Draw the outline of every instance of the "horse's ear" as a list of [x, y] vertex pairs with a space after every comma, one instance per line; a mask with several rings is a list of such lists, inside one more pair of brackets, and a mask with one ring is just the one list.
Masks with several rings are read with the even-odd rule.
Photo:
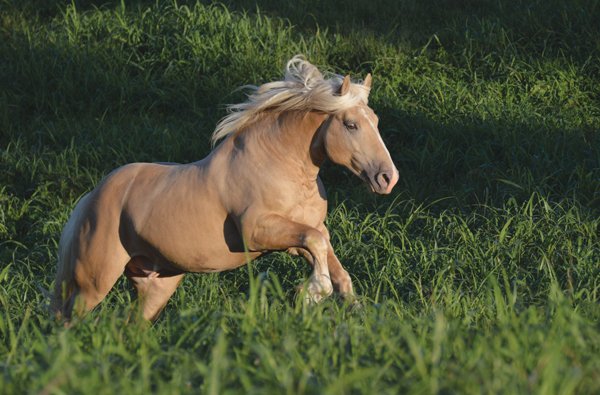
[[364, 80], [363, 84], [365, 87], [370, 89], [372, 84], [372, 77], [370, 73], [368, 73]]
[[350, 77], [348, 74], [344, 79], [340, 89], [340, 96], [347, 94], [350, 88]]

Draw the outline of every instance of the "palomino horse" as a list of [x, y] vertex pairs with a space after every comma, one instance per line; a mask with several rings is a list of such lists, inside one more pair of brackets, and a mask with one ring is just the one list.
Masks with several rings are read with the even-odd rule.
[[213, 135], [213, 141], [225, 140], [205, 158], [190, 164], [163, 164], [135, 163], [118, 168], [107, 176], [97, 187], [78, 202], [61, 236], [53, 306], [58, 314], [69, 319], [74, 308], [80, 314], [90, 310], [103, 300], [123, 272], [136, 287], [144, 319], [155, 319], [187, 272], [217, 272], [236, 268], [268, 251], [286, 250], [292, 254], [301, 254], [315, 268], [305, 290], [308, 299], [315, 302], [332, 293], [334, 288], [344, 296], [353, 296], [352, 281], [333, 251], [324, 222], [327, 208], [325, 190], [318, 175], [321, 164], [327, 159], [344, 166], [369, 184], [373, 192], [389, 195], [398, 179], [398, 173], [378, 131], [378, 118], [367, 104], [371, 83], [370, 73], [362, 83], [351, 83], [349, 76], [324, 78], [317, 68], [299, 56], [288, 61], [284, 80], [268, 83], [254, 89], [246, 102], [229, 107], [230, 113], [219, 123]]

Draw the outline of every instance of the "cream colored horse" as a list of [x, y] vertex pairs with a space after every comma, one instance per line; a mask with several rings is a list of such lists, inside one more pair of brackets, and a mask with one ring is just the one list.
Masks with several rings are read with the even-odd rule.
[[256, 88], [246, 103], [230, 106], [230, 114], [219, 123], [213, 135], [213, 141], [224, 139], [205, 159], [189, 164], [164, 164], [134, 163], [116, 169], [78, 203], [63, 231], [59, 247], [59, 259], [53, 306], [58, 314], [69, 319], [73, 309], [80, 313], [88, 311], [102, 301], [123, 272], [138, 291], [143, 316], [147, 319], [155, 319], [187, 272], [217, 272], [236, 268], [269, 251], [285, 250], [303, 256], [314, 268], [306, 290], [309, 300], [317, 302], [335, 289], [345, 296], [353, 296], [352, 280], [335, 255], [324, 223], [327, 207], [325, 191], [318, 174], [320, 166], [327, 159], [344, 166], [368, 183], [374, 193], [389, 194], [398, 179], [398, 173], [378, 131], [378, 118], [367, 104], [371, 83], [369, 74], [361, 84], [351, 82], [349, 76], [324, 78], [317, 68], [298, 56], [288, 62], [284, 80], [268, 83]]

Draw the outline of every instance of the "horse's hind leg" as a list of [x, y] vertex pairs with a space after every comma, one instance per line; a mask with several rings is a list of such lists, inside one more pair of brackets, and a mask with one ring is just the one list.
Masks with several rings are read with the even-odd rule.
[[76, 313], [81, 315], [91, 310], [95, 307], [105, 298], [116, 282], [123, 273], [126, 263], [129, 259], [128, 255], [124, 251], [106, 255], [106, 251], [101, 257], [98, 253], [78, 260], [75, 265], [75, 284], [73, 292], [66, 304], [67, 318], [69, 317], [72, 309], [74, 309]]
[[144, 319], [154, 321], [163, 309], [183, 278], [183, 273], [172, 273], [166, 274], [153, 270], [153, 264], [146, 258], [138, 256], [132, 259], [127, 265], [125, 273], [136, 289], [138, 296], [142, 315]]

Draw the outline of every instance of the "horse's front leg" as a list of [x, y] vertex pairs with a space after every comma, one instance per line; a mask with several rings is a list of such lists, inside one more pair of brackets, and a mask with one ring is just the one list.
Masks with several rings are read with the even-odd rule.
[[[343, 298], [349, 301], [356, 301], [351, 278], [349, 274], [344, 268], [335, 253], [330, 241], [330, 236], [326, 227], [323, 225], [317, 229], [325, 236], [328, 245], [327, 262], [331, 280], [335, 291], [342, 295]], [[310, 263], [312, 263], [311, 254], [305, 249], [295, 247], [288, 249], [288, 253], [295, 255], [301, 255]]]
[[313, 266], [314, 270], [311, 276], [307, 290], [307, 297], [309, 301], [318, 302], [324, 297], [330, 295], [333, 291], [328, 265], [329, 243], [326, 237], [318, 230], [312, 227], [292, 221], [278, 215], [267, 215], [242, 224], [242, 232], [248, 248], [254, 251], [283, 250], [294, 248], [306, 250], [310, 254], [306, 257]]
[[327, 241], [328, 248], [327, 261], [332, 283], [336, 291], [342, 295], [346, 300], [353, 300], [355, 295], [354, 294], [352, 282], [349, 273], [344, 268], [339, 260], [336, 256], [330, 241], [330, 236], [328, 231], [324, 224], [319, 229], [325, 237]]

